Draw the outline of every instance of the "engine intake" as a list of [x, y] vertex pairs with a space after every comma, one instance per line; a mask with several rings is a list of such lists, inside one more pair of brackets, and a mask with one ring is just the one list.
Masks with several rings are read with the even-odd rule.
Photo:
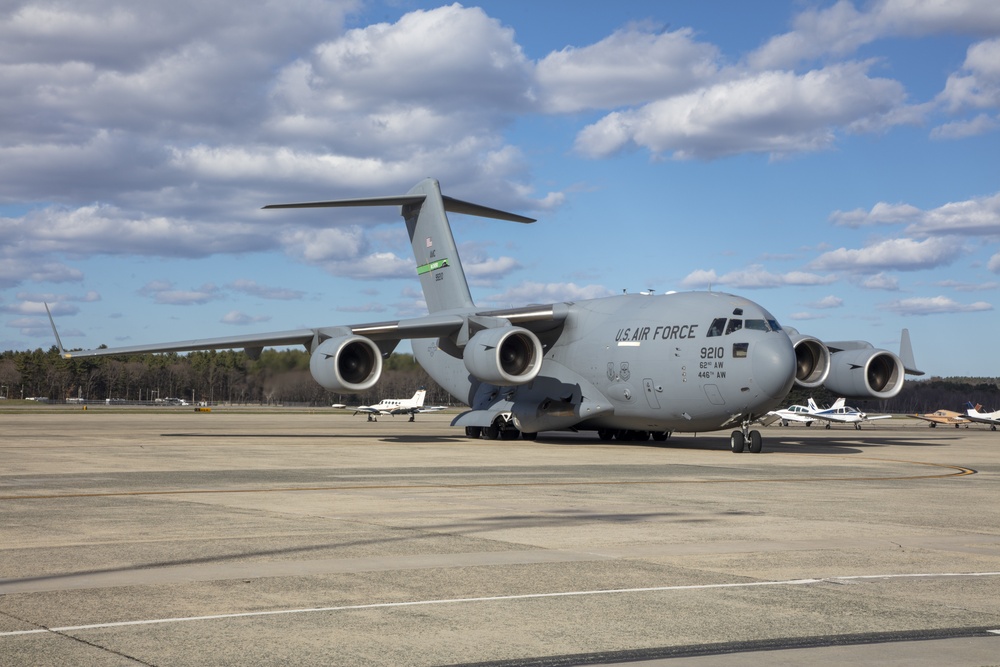
[[795, 384], [800, 387], [813, 388], [821, 386], [826, 380], [829, 374], [831, 365], [831, 355], [829, 349], [819, 339], [809, 336], [798, 334], [790, 335], [795, 353], [796, 361]]
[[829, 376], [824, 384], [827, 389], [841, 396], [849, 398], [870, 398], [887, 399], [896, 396], [902, 389], [905, 373], [902, 361], [896, 355], [884, 350], [870, 349], [836, 351], [832, 356]]
[[500, 386], [513, 386], [529, 383], [537, 376], [541, 368], [543, 357], [542, 345], [536, 335], [526, 329], [518, 327], [501, 327], [482, 330], [475, 334], [466, 345], [463, 352], [463, 361], [468, 371], [476, 378], [487, 383]]
[[310, 356], [310, 371], [317, 383], [329, 390], [347, 393], [356, 393], [368, 390], [378, 381], [382, 370], [382, 355], [376, 344], [369, 339], [361, 336], [342, 336], [328, 339], [322, 342]]

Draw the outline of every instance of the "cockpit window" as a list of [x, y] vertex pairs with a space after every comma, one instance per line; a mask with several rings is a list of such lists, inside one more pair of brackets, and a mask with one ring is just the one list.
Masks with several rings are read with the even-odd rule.
[[774, 319], [768, 319], [767, 322], [773, 332], [782, 331], [782, 328], [778, 322]]
[[726, 335], [733, 333], [741, 329], [743, 325], [743, 320], [733, 318], [729, 320], [726, 330]]
[[770, 331], [765, 321], [761, 319], [749, 319], [745, 321], [745, 327], [750, 330], [765, 331]]
[[714, 319], [708, 330], [707, 337], [714, 337], [723, 335], [726, 322], [726, 317]]

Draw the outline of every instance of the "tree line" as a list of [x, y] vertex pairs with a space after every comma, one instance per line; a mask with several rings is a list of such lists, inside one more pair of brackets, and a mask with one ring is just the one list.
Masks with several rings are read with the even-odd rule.
[[[352, 395], [328, 391], [315, 383], [309, 371], [309, 354], [303, 350], [264, 350], [258, 359], [251, 359], [241, 351], [201, 351], [182, 354], [173, 353], [63, 359], [56, 346], [46, 350], [0, 352], [0, 395], [9, 399], [44, 398], [54, 402], [77, 399], [96, 401], [114, 400], [148, 402], [176, 397], [195, 403], [329, 405], [333, 403], [372, 404], [384, 398], [407, 398], [420, 388], [427, 389], [427, 405], [449, 405], [455, 400], [429, 377], [410, 354], [393, 354], [385, 361], [381, 379], [372, 390]], [[850, 405], [871, 413], [913, 414], [945, 409], [964, 412], [966, 403], [980, 404], [987, 410], [1000, 409], [1000, 378], [950, 378], [908, 381], [899, 395], [889, 400], [849, 400]], [[821, 406], [829, 405], [838, 397], [825, 389], [806, 390], [794, 388], [787, 398], [785, 404], [805, 404], [810, 396]]]
[[410, 354], [393, 354], [384, 361], [381, 379], [370, 391], [356, 394], [345, 394], [326, 390], [314, 381], [309, 370], [310, 355], [303, 350], [264, 350], [257, 359], [251, 359], [241, 351], [200, 351], [184, 354], [170, 353], [64, 359], [56, 346], [46, 350], [0, 352], [0, 395], [10, 399], [42, 398], [55, 402], [70, 400], [146, 402], [175, 398], [212, 404], [260, 404], [329, 405], [333, 403], [374, 404], [384, 397], [407, 398], [420, 388], [427, 389], [427, 405], [447, 405], [455, 401], [429, 377]]

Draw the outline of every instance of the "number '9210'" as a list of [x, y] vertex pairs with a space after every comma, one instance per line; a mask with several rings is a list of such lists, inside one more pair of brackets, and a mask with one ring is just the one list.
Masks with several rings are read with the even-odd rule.
[[700, 359], [720, 359], [724, 358], [724, 348], [721, 346], [717, 347], [704, 347], [700, 348]]

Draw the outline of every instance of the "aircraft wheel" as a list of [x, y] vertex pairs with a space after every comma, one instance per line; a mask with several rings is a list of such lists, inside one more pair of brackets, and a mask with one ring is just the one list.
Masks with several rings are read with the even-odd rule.
[[512, 427], [508, 427], [501, 430], [501, 439], [506, 440], [514, 440], [518, 438], [521, 432], [517, 429]]
[[991, 429], [992, 431], [996, 431], [996, 425], [991, 425]]
[[812, 422], [810, 421], [808, 422], [806, 422], [806, 427], [811, 427]]
[[647, 431], [637, 430], [628, 431], [629, 435], [628, 439], [632, 441], [640, 442], [644, 442], [649, 440], [651, 434]]
[[[934, 428], [936, 427], [936, 423], [932, 422], [929, 425], [930, 428]], [[956, 426], [957, 428], [957, 423]]]
[[670, 435], [670, 431], [659, 431], [652, 433], [652, 438], [654, 441], [661, 442], [666, 441]]
[[831, 425], [828, 421], [825, 426], [826, 429], [830, 429], [831, 427]]
[[760, 453], [762, 450], [762, 438], [760, 432], [755, 430], [749, 432], [749, 444], [748, 448], [751, 453]]
[[500, 439], [501, 435], [501, 430], [497, 424], [493, 423], [490, 426], [483, 428], [483, 437], [488, 440], [496, 440]]
[[473, 439], [481, 439], [484, 430], [480, 427], [473, 426], [469, 426], [465, 428], [466, 437]]
[[605, 441], [609, 441], [613, 440], [615, 435], [615, 431], [611, 429], [598, 429], [597, 434], [600, 440]]
[[533, 441], [537, 439], [538, 433], [521, 432], [521, 438], [524, 440]]
[[859, 422], [855, 424], [856, 431], [857, 430], [861, 430], [861, 426], [860, 422]]
[[733, 453], [741, 453], [744, 451], [745, 443], [745, 439], [741, 431], [733, 431], [731, 434], [731, 449]]

